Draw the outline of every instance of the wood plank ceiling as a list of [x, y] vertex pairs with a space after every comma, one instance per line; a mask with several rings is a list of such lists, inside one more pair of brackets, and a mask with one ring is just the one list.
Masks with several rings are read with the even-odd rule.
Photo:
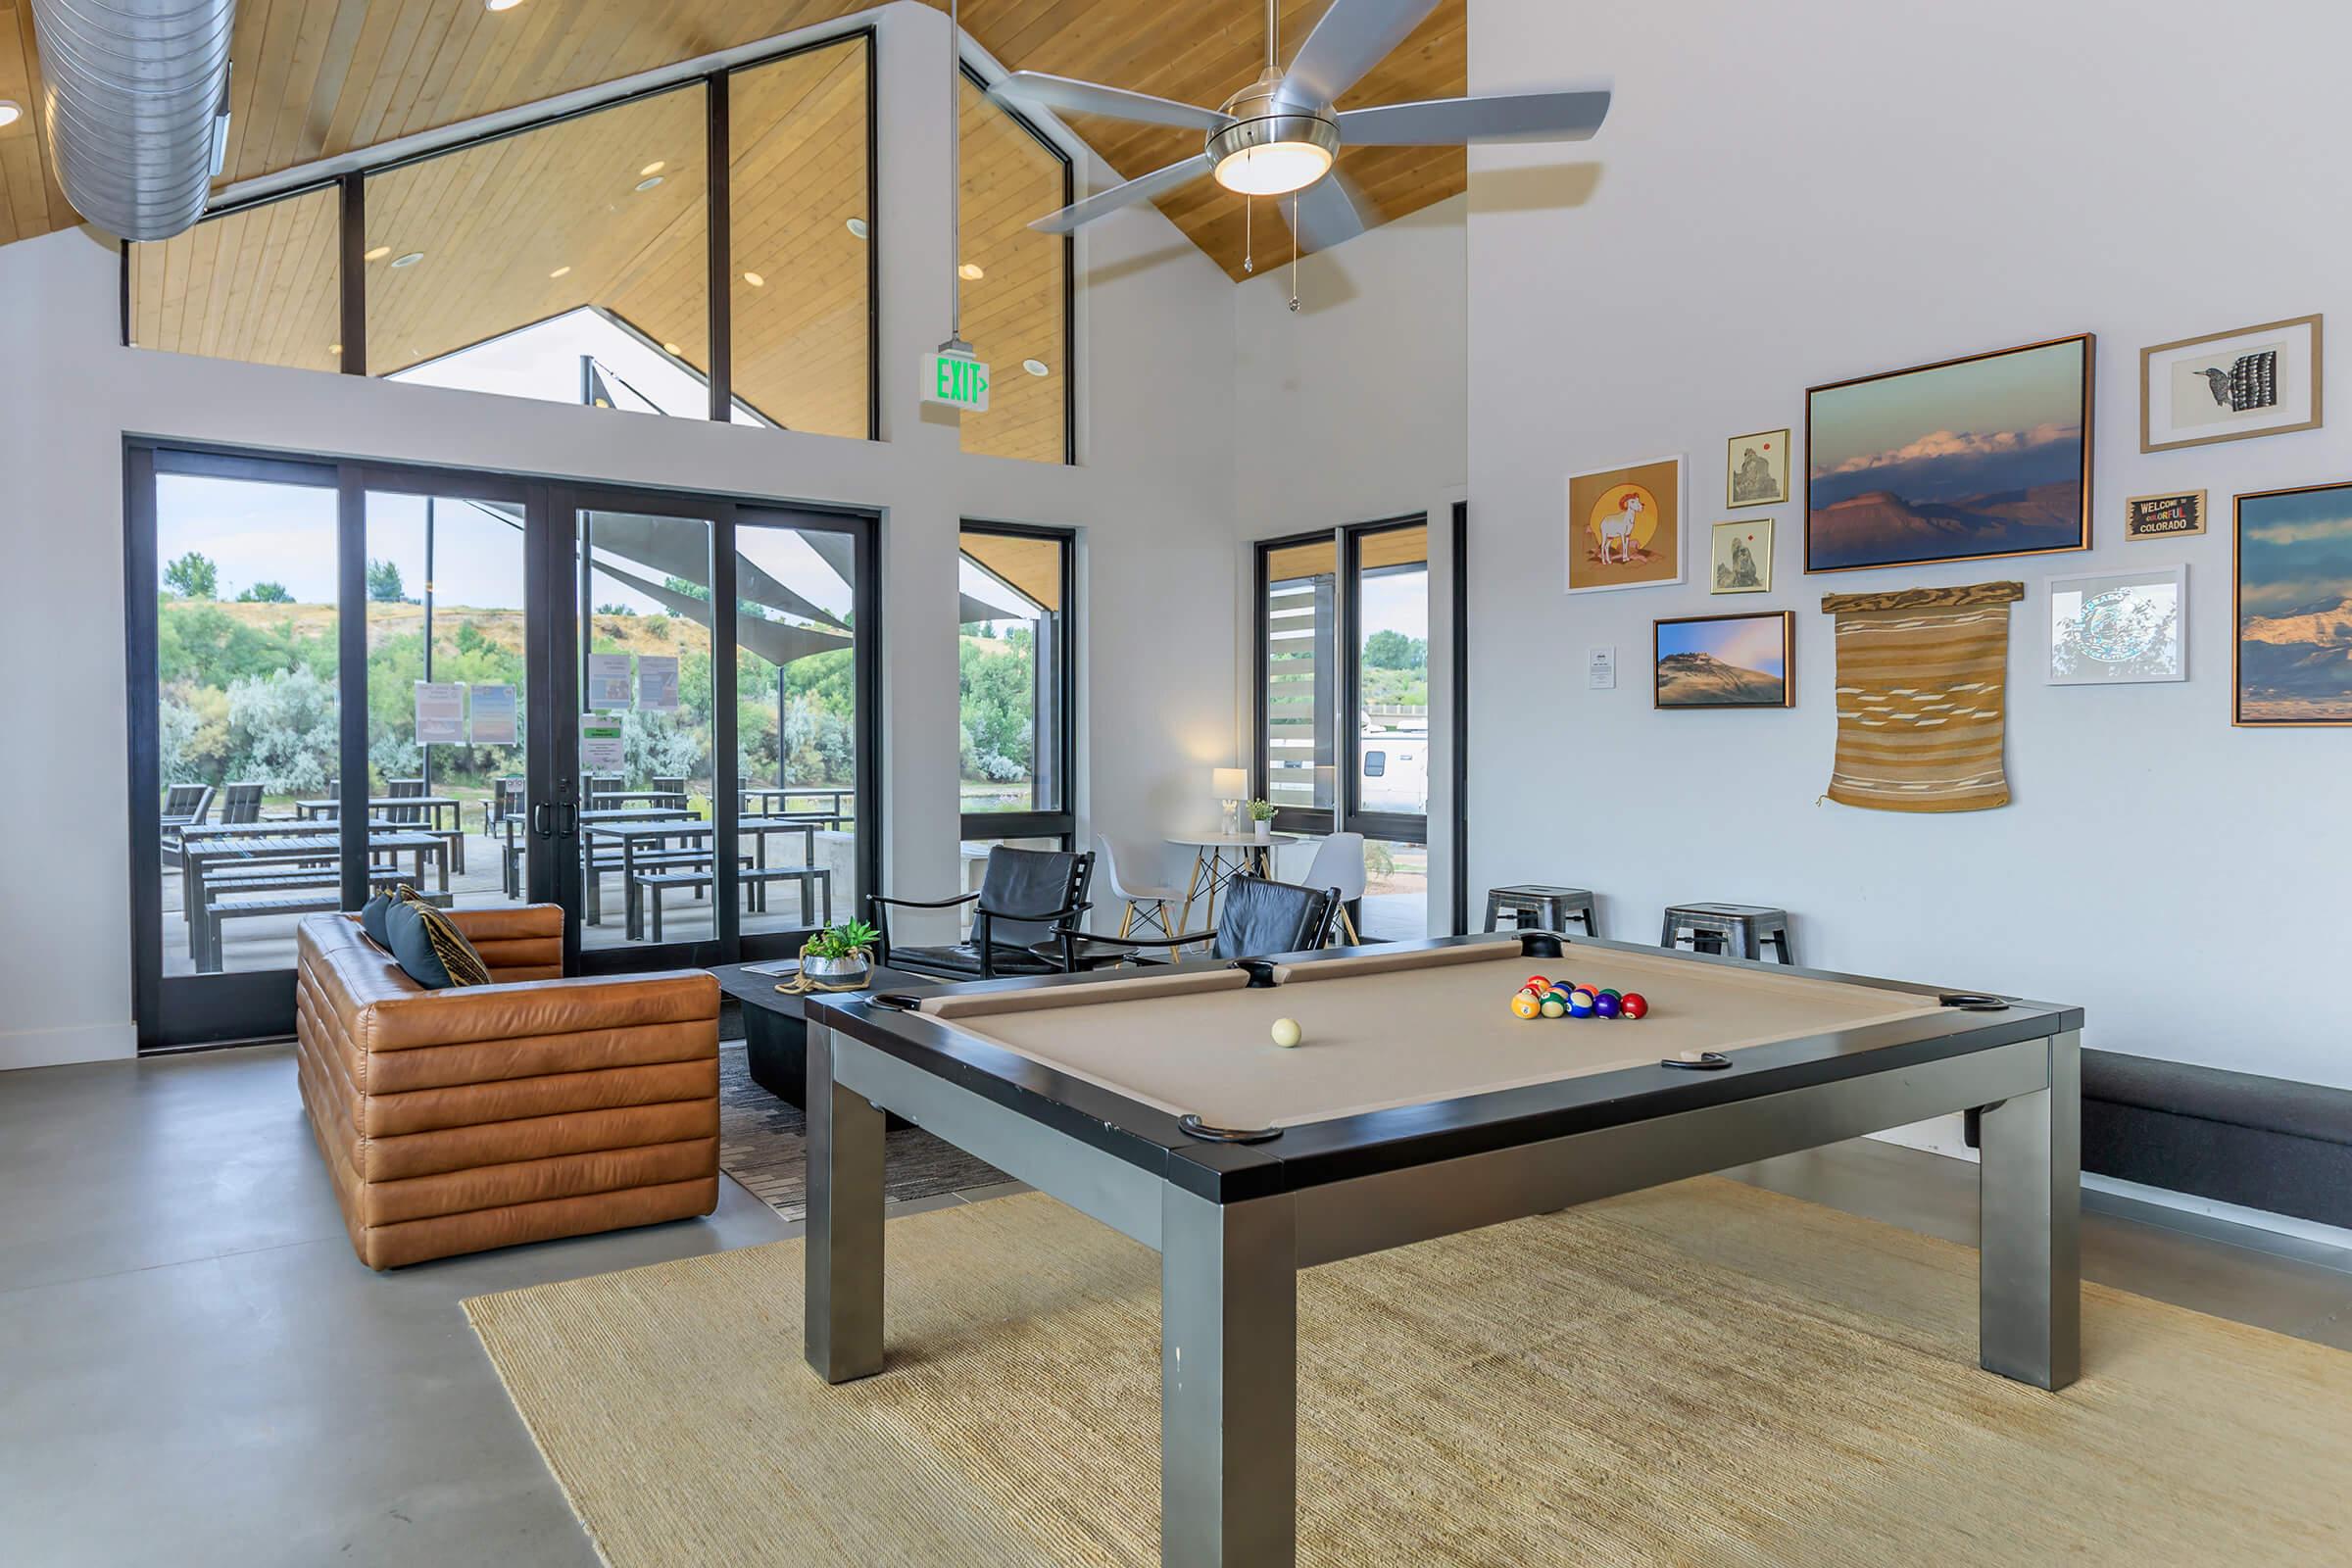
[[[532, 0], [496, 14], [475, 0], [243, 0], [233, 40], [232, 115], [225, 182], [247, 179], [862, 10], [866, 0]], [[1257, 0], [968, 0], [961, 10], [967, 31], [1005, 65], [1093, 79], [1212, 106], [1250, 80], [1264, 61], [1263, 9]], [[49, 231], [77, 221], [51, 177], [37, 115], [38, 65], [27, 0], [0, 0], [0, 96], [25, 105], [27, 114], [0, 132], [0, 243]], [[1457, 94], [1466, 90], [1466, 0], [1446, 1], [1345, 101], [1343, 107]], [[1461, 149], [1348, 149], [1340, 163], [1386, 217], [1397, 217], [1461, 191], [1467, 179]], [[1204, 180], [1164, 199], [1161, 210], [1237, 279], [1244, 275], [1244, 202]], [[1197, 133], [1082, 118], [1073, 124], [1123, 177], [1136, 176], [1199, 151]], [[1279, 0], [1286, 59], [1330, 0]], [[1288, 256], [1288, 237], [1270, 211], [1256, 234], [1260, 266]]]

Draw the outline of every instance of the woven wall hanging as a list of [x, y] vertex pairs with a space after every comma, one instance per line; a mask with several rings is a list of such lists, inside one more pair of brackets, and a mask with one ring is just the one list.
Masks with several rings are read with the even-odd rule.
[[2009, 804], [2003, 761], [2009, 605], [2024, 597], [2022, 582], [1990, 582], [1956, 588], [1824, 596], [1822, 609], [1836, 617], [1838, 740], [1828, 798], [1852, 807], [1906, 812], [1944, 812], [1985, 809]]

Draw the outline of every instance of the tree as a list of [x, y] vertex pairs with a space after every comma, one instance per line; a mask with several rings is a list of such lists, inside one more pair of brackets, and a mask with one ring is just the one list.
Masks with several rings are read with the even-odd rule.
[[282, 583], [274, 581], [263, 581], [255, 583], [238, 595], [238, 603], [267, 603], [283, 604], [292, 602], [292, 596]]
[[168, 586], [185, 598], [199, 600], [214, 600], [218, 592], [218, 572], [216, 564], [211, 559], [192, 550], [172, 562], [165, 567], [164, 580]]
[[1371, 667], [1400, 670], [1422, 670], [1427, 666], [1427, 645], [1424, 639], [1410, 637], [1394, 629], [1382, 629], [1371, 634], [1363, 644], [1363, 662]]
[[369, 560], [366, 569], [366, 584], [368, 597], [370, 601], [380, 603], [405, 603], [405, 583], [397, 563], [390, 560]]

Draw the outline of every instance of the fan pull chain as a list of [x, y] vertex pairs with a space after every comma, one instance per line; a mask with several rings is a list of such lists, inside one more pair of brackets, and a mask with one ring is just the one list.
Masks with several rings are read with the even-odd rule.
[[1297, 315], [1300, 308], [1298, 284], [1298, 197], [1295, 195], [1293, 199], [1293, 211], [1291, 219], [1291, 229], [1293, 238], [1291, 268], [1291, 294], [1289, 305], [1290, 312]]
[[1245, 259], [1244, 266], [1245, 273], [1253, 273], [1253, 219], [1254, 197], [1245, 197]]

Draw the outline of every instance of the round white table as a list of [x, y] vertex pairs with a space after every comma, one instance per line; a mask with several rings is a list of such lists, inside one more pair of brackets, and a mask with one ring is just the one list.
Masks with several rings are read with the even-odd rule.
[[1205, 899], [1205, 920], [1213, 929], [1218, 892], [1237, 875], [1254, 874], [1271, 879], [1271, 850], [1278, 844], [1296, 841], [1300, 835], [1276, 833], [1265, 836], [1208, 832], [1168, 836], [1168, 843], [1195, 850], [1196, 863], [1188, 884], [1178, 935], [1193, 932], [1192, 911], [1196, 900]]

